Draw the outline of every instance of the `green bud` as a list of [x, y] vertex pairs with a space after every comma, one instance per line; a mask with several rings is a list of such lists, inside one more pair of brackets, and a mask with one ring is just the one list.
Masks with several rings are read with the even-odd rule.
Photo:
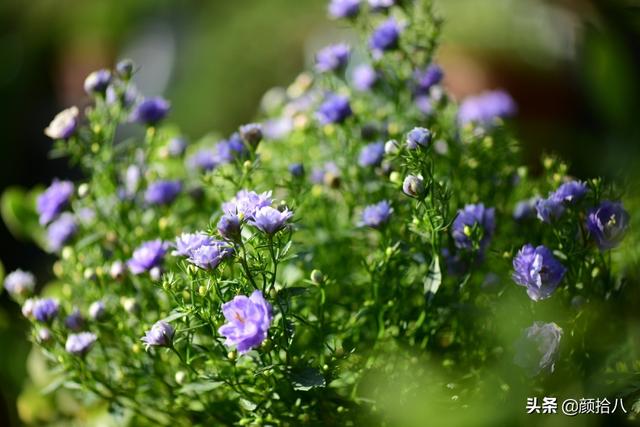
[[325, 278], [322, 272], [316, 269], [314, 269], [311, 273], [311, 281], [316, 284], [319, 285], [323, 283]]

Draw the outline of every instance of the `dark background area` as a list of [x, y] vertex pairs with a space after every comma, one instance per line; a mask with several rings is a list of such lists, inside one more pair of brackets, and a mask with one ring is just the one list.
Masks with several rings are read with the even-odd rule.
[[[255, 115], [262, 94], [272, 86], [286, 86], [311, 60], [316, 47], [340, 37], [341, 24], [327, 20], [325, 0], [162, 1], [60, 0], [4, 0], [0, 5], [0, 189], [46, 185], [55, 177], [76, 177], [63, 160], [49, 160], [47, 154], [52, 142], [42, 133], [56, 112], [72, 104], [84, 106], [89, 101], [81, 88], [85, 76], [94, 69], [112, 66], [119, 58], [130, 57], [142, 67], [136, 81], [145, 95], [163, 94], [173, 102], [172, 119], [192, 140], [212, 130], [228, 133]], [[457, 98], [500, 86], [511, 92], [520, 108], [515, 124], [528, 163], [535, 167], [542, 152], [556, 152], [572, 164], [571, 172], [580, 178], [601, 175], [627, 180], [639, 170], [640, 54], [640, 5], [637, 1], [442, 0], [437, 3], [446, 21], [442, 47], [438, 57], [446, 72], [445, 84]], [[29, 349], [19, 309], [4, 293], [0, 298], [0, 426], [19, 424], [16, 401], [26, 374], [25, 362]], [[7, 272], [19, 267], [32, 270], [42, 284], [49, 280], [52, 258], [28, 242], [16, 238], [0, 222], [0, 258]]]

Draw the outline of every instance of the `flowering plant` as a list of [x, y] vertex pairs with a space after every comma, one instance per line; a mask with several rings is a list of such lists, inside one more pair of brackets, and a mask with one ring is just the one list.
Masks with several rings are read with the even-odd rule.
[[[131, 61], [90, 74], [84, 86], [93, 103], [82, 112], [74, 106], [60, 113], [47, 128], [56, 156], [66, 156], [85, 173], [79, 182], [57, 180], [33, 202], [40, 224], [29, 229], [35, 241], [58, 257], [52, 268], [56, 278], [36, 296], [36, 277], [19, 269], [6, 277], [5, 285], [32, 324], [31, 338], [48, 361], [52, 379], [46, 390], [77, 389], [86, 406], [106, 404], [111, 417], [134, 424], [222, 425], [379, 424], [408, 425], [437, 411], [455, 424], [499, 423], [501, 404], [514, 401], [514, 413], [520, 414], [522, 397], [541, 389], [549, 393], [568, 393], [562, 379], [571, 378], [572, 392], [632, 398], [638, 390], [611, 373], [630, 362], [613, 350], [625, 347], [624, 320], [616, 311], [628, 291], [627, 280], [635, 270], [622, 254], [631, 220], [621, 201], [621, 189], [600, 179], [579, 180], [568, 176], [568, 166], [552, 156], [543, 158], [543, 172], [536, 176], [519, 163], [519, 147], [510, 130], [508, 118], [517, 112], [514, 101], [502, 90], [455, 102], [442, 87], [443, 71], [433, 62], [440, 26], [429, 1], [330, 1], [329, 13], [366, 31], [361, 46], [331, 45], [317, 53], [315, 71], [302, 74], [286, 91], [275, 90], [265, 97], [259, 124], [246, 124], [226, 139], [207, 136], [190, 144], [166, 120], [171, 108], [167, 99], [140, 96], [135, 88]], [[470, 406], [484, 408], [484, 418], [461, 411]], [[369, 60], [354, 65], [358, 52]], [[595, 328], [604, 336], [594, 340]]]

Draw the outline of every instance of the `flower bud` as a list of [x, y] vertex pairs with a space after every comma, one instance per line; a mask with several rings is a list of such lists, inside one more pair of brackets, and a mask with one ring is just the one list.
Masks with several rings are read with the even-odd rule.
[[101, 94], [99, 95], [104, 95], [112, 79], [111, 72], [105, 69], [101, 69], [93, 72], [88, 75], [84, 82], [84, 89], [87, 94], [92, 95]]
[[385, 154], [390, 155], [394, 155], [398, 153], [400, 148], [398, 142], [395, 140], [390, 140], [385, 143], [384, 148]]
[[424, 181], [422, 177], [413, 175], [408, 175], [404, 180], [402, 188], [404, 193], [409, 196], [417, 198], [421, 196], [424, 192]]
[[325, 278], [322, 272], [316, 269], [314, 269], [311, 273], [310, 277], [312, 282], [318, 285], [322, 284], [324, 282]]
[[247, 124], [240, 127], [239, 131], [242, 138], [248, 145], [252, 147], [256, 147], [263, 138], [262, 125], [255, 123], [250, 123], [252, 124]]
[[134, 69], [134, 62], [130, 59], [123, 59], [116, 64], [116, 72], [122, 79], [126, 81], [130, 79], [133, 73]]

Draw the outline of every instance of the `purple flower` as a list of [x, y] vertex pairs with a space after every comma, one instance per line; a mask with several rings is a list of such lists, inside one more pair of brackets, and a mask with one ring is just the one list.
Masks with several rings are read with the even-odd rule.
[[349, 117], [352, 115], [352, 111], [349, 102], [348, 98], [334, 94], [329, 94], [321, 105], [316, 113], [316, 116], [320, 123], [324, 125], [334, 123], [342, 123]]
[[566, 273], [566, 268], [555, 258], [550, 250], [542, 245], [534, 248], [532, 245], [526, 243], [513, 259], [513, 269], [514, 267], [513, 279], [518, 285], [526, 287], [529, 297], [535, 301], [548, 298], [557, 287]]
[[374, 228], [378, 228], [387, 223], [389, 220], [393, 211], [393, 209], [388, 201], [384, 200], [376, 204], [365, 207], [362, 213], [362, 225]]
[[414, 73], [414, 83], [415, 87], [414, 92], [418, 95], [424, 95], [428, 94], [431, 88], [435, 85], [441, 82], [444, 75], [443, 71], [439, 66], [435, 64], [430, 64], [427, 68], [423, 70], [419, 70]]
[[254, 226], [268, 235], [272, 235], [281, 230], [287, 225], [287, 222], [294, 214], [286, 208], [283, 212], [269, 206], [265, 206], [257, 210], [253, 219], [249, 220], [249, 224]]
[[358, 164], [363, 167], [379, 166], [382, 161], [384, 154], [384, 143], [380, 142], [376, 142], [367, 145], [362, 148], [359, 154]]
[[532, 326], [526, 329], [516, 345], [516, 355], [514, 360], [516, 364], [530, 371], [533, 376], [544, 370], [548, 370], [553, 372], [556, 355], [558, 351], [560, 341], [562, 337], [563, 330], [555, 323], [549, 323], [535, 322]]
[[237, 215], [231, 214], [224, 214], [220, 219], [217, 225], [217, 229], [220, 235], [224, 238], [231, 241], [236, 241], [240, 239], [241, 233], [241, 222]]
[[174, 157], [178, 157], [182, 155], [186, 149], [187, 143], [185, 139], [180, 137], [174, 137], [169, 141], [168, 146], [168, 152], [170, 156]]
[[26, 296], [32, 294], [35, 288], [35, 278], [32, 273], [17, 269], [7, 275], [4, 281], [4, 288], [13, 296]]
[[131, 272], [135, 274], [140, 274], [149, 271], [153, 268], [160, 266], [167, 251], [168, 244], [159, 239], [151, 241], [145, 242], [138, 247], [133, 253], [132, 258], [126, 262]]
[[80, 331], [83, 327], [85, 322], [83, 317], [80, 311], [75, 307], [72, 312], [65, 318], [65, 326], [69, 329], [76, 332]]
[[464, 209], [459, 210], [452, 226], [452, 234], [456, 248], [467, 250], [473, 250], [475, 242], [479, 244], [479, 249], [484, 250], [489, 243], [495, 229], [495, 208], [486, 208], [482, 203], [465, 205]]
[[522, 221], [526, 219], [534, 218], [536, 215], [536, 206], [538, 202], [539, 198], [537, 196], [532, 198], [528, 199], [517, 202], [514, 208], [513, 213], [513, 218], [517, 221]]
[[330, 45], [317, 52], [316, 57], [316, 70], [321, 73], [337, 71], [343, 70], [347, 64], [350, 56], [351, 48], [346, 44], [341, 43]]
[[176, 238], [175, 247], [176, 248], [171, 254], [175, 256], [180, 256], [189, 257], [194, 250], [204, 245], [210, 245], [214, 243], [214, 239], [202, 231], [194, 233], [183, 233], [178, 237]]
[[424, 95], [420, 95], [415, 98], [414, 102], [416, 106], [420, 112], [427, 116], [431, 115], [433, 111], [433, 107], [432, 102], [429, 96]]
[[427, 129], [422, 127], [415, 127], [407, 134], [406, 145], [409, 150], [413, 150], [417, 149], [421, 147], [427, 147], [431, 140], [432, 136], [431, 132]]
[[238, 215], [244, 220], [251, 219], [258, 209], [272, 205], [271, 193], [270, 191], [259, 194], [253, 191], [241, 190], [236, 195], [231, 201], [222, 204], [222, 209], [225, 213], [225, 214]]
[[182, 185], [180, 181], [157, 181], [150, 184], [147, 189], [144, 197], [146, 202], [151, 205], [167, 205], [174, 201], [182, 189]]
[[624, 210], [621, 202], [603, 201], [598, 207], [589, 211], [586, 221], [590, 236], [595, 240], [597, 245], [602, 251], [614, 248], [619, 245], [625, 234], [628, 228], [630, 219], [628, 212]]
[[239, 132], [241, 139], [245, 141], [249, 145], [253, 147], [257, 146], [262, 139], [263, 138], [262, 125], [258, 123], [250, 123], [239, 127]]
[[378, 11], [392, 7], [394, 4], [394, 0], [368, 0], [369, 5], [374, 11]]
[[83, 332], [76, 334], [70, 334], [67, 338], [65, 348], [67, 352], [73, 355], [78, 356], [84, 356], [91, 348], [97, 339], [97, 337], [95, 334], [87, 332]]
[[340, 18], [350, 18], [356, 16], [359, 12], [360, 4], [360, 0], [331, 0], [328, 7], [328, 11], [330, 16], [337, 19]]
[[100, 69], [89, 74], [84, 82], [84, 89], [87, 94], [92, 95], [96, 94], [100, 94], [105, 95], [106, 90], [110, 83], [112, 78], [110, 71], [105, 69]]
[[409, 175], [404, 179], [402, 187], [403, 191], [406, 195], [412, 197], [417, 198], [421, 196], [424, 192], [425, 188], [424, 187], [424, 181], [422, 177], [413, 175]]
[[[32, 304], [31, 313], [36, 320], [43, 323], [47, 323], [52, 321], [57, 315], [59, 311], [59, 304], [56, 299], [48, 298], [35, 300]], [[25, 301], [25, 305], [27, 304]], [[24, 306], [23, 311], [24, 313]]]
[[460, 106], [458, 114], [458, 122], [462, 125], [469, 123], [475, 123], [486, 126], [492, 126], [498, 118], [505, 118], [513, 116], [516, 112], [517, 108], [515, 102], [507, 92], [500, 90], [495, 90], [471, 97], [465, 99]]
[[288, 170], [291, 175], [296, 178], [299, 178], [303, 176], [305, 172], [303, 164], [299, 163], [293, 163], [288, 166]]
[[226, 338], [225, 345], [229, 347], [235, 346], [239, 353], [243, 354], [258, 346], [267, 338], [268, 330], [271, 324], [273, 318], [271, 305], [265, 300], [261, 292], [256, 290], [249, 297], [242, 295], [237, 296], [232, 300], [222, 305], [222, 310], [227, 322], [219, 328], [218, 332]]
[[46, 225], [58, 216], [63, 209], [67, 206], [74, 191], [74, 186], [72, 182], [68, 181], [62, 181], [54, 179], [51, 185], [37, 198], [36, 207], [40, 216], [39, 221], [41, 225]]
[[586, 194], [587, 190], [587, 185], [579, 181], [572, 180], [563, 184], [552, 194], [551, 198], [559, 202], [564, 202], [573, 203], [582, 198]]
[[105, 317], [106, 312], [106, 308], [104, 302], [99, 300], [92, 303], [89, 308], [89, 314], [92, 319], [98, 321], [96, 320], [100, 320]]
[[79, 111], [77, 107], [73, 106], [58, 113], [50, 123], [48, 127], [44, 131], [45, 135], [53, 139], [68, 139], [73, 135], [78, 125], [78, 121]]
[[386, 51], [395, 49], [398, 47], [399, 37], [402, 29], [394, 18], [389, 18], [378, 26], [374, 31], [369, 40], [369, 45], [372, 50], [377, 51]]
[[166, 117], [170, 109], [170, 105], [168, 101], [160, 97], [153, 97], [151, 98], [146, 98], [136, 105], [131, 115], [131, 121], [152, 126], [156, 125], [159, 122]]
[[212, 170], [218, 166], [220, 162], [220, 157], [211, 149], [200, 149], [194, 154], [190, 157], [188, 161], [189, 165], [202, 171], [208, 171]]
[[560, 218], [564, 212], [565, 208], [561, 201], [555, 199], [551, 197], [546, 199], [538, 199], [535, 206], [538, 218], [544, 222], [549, 223], [556, 219]]
[[208, 245], [203, 245], [191, 251], [188, 260], [191, 263], [203, 269], [213, 270], [224, 260], [233, 256], [234, 250], [227, 242], [219, 241], [214, 241]]
[[[214, 163], [211, 167], [211, 169], [219, 164], [231, 163], [236, 159], [245, 157], [248, 153], [248, 149], [239, 133], [235, 133], [227, 140], [220, 141], [216, 146], [216, 151], [214, 157]], [[260, 139], [255, 136], [249, 136], [249, 131], [247, 128], [245, 138], [254, 138], [253, 141], [258, 141], [253, 144], [257, 145]]]
[[359, 64], [354, 70], [352, 74], [353, 85], [357, 90], [362, 91], [369, 91], [374, 86], [378, 79], [378, 75], [375, 69], [371, 66], [367, 64]]
[[171, 347], [173, 344], [173, 339], [175, 332], [174, 328], [168, 323], [162, 320], [160, 320], [154, 324], [150, 330], [145, 332], [145, 336], [140, 339], [146, 344], [147, 349], [151, 346], [167, 347]]
[[50, 249], [55, 252], [59, 251], [77, 232], [77, 225], [74, 216], [69, 213], [63, 213], [53, 222], [49, 225], [46, 231], [48, 244]]

